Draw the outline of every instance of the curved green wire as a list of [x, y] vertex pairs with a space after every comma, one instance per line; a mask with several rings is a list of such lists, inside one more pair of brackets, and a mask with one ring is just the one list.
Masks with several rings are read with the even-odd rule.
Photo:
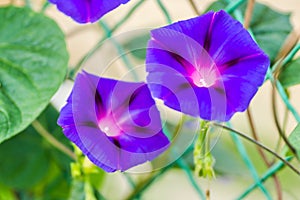
[[[253, 178], [257, 185], [261, 190], [263, 192], [267, 199], [272, 200], [272, 198], [268, 191], [262, 183], [258, 174], [253, 164], [250, 159], [244, 146], [242, 142], [237, 135], [231, 132], [230, 134], [244, 162], [248, 168]], [[229, 123], [226, 124], [230, 127], [231, 127], [231, 124]]]
[[293, 58], [300, 49], [300, 44], [297, 44], [290, 52], [284, 59], [282, 62], [283, 67], [285, 65], [293, 59]]
[[110, 38], [110, 40], [117, 50], [119, 55], [120, 55], [122, 60], [127, 68], [131, 73], [135, 81], [137, 81], [138, 80], [138, 76], [136, 72], [134, 71], [134, 67], [130, 60], [128, 58], [125, 51], [121, 45], [112, 37], [111, 38], [112, 34], [111, 29], [110, 29], [104, 20], [100, 20], [98, 23], [103, 29], [105, 33], [107, 38]]
[[163, 3], [162, 4], [161, 0], [157, 0], [157, 2], [161, 10], [166, 18], [166, 19], [169, 24], [172, 23], [172, 20], [170, 15]]
[[[300, 117], [296, 110], [292, 105], [290, 102], [286, 93], [280, 82], [275, 80], [272, 74], [271, 69], [272, 68], [268, 67], [267, 76], [271, 81], [271, 82], [275, 83], [278, 91], [284, 103], [293, 115], [297, 122], [300, 122]], [[266, 180], [285, 166], [283, 162], [279, 162], [278, 164], [273, 167], [270, 168], [260, 181], [255, 183], [251, 186], [241, 195], [237, 198], [239, 200], [244, 198], [258, 186], [260, 182], [264, 182]], [[243, 17], [240, 10], [236, 9], [234, 11], [234, 15], [236, 16], [239, 21], [243, 22]], [[298, 51], [297, 48], [300, 48], [296, 46], [287, 58], [287, 60], [294, 56], [296, 52], [294, 51]], [[253, 38], [254, 40], [256, 39], [250, 29], [249, 32]], [[292, 157], [289, 157], [288, 160], [292, 160]]]
[[231, 13], [235, 11], [239, 6], [245, 2], [246, 2], [246, 0], [242, 0], [232, 1], [227, 0], [227, 3], [229, 3], [224, 10], [229, 13]]
[[[191, 145], [181, 157], [176, 160], [176, 162], [181, 169], [185, 172], [191, 184], [201, 199], [204, 200], [206, 199], [204, 193], [197, 183], [191, 171], [191, 170], [182, 157], [189, 152], [193, 150], [192, 145]], [[175, 131], [176, 132], [175, 135], [178, 134], [184, 124], [185, 118], [185, 116], [184, 115], [178, 124]], [[163, 130], [165, 135], [170, 139], [171, 137], [171, 135], [168, 129], [165, 127]], [[172, 150], [171, 153], [174, 153]]]
[[[83, 63], [93, 55], [103, 44], [103, 43], [107, 38], [106, 34], [105, 36], [100, 39], [93, 48], [86, 53], [75, 66], [73, 69], [71, 69], [68, 75], [68, 78], [73, 79], [74, 79], [75, 76], [78, 70], [80, 70], [81, 67]], [[134, 12], [136, 10], [146, 1], [144, 0], [140, 0], [139, 2], [134, 5], [131, 9], [115, 26], [111, 28], [111, 33], [115, 31], [122, 25], [127, 21]]]
[[179, 158], [176, 162], [180, 168], [184, 170], [191, 184], [194, 188], [198, 194], [201, 199], [205, 200], [206, 198], [203, 192], [198, 185], [198, 184], [195, 179], [192, 172], [191, 171], [189, 167], [183, 159]]
[[[279, 161], [271, 167], [269, 169], [262, 177], [260, 180], [260, 182], [264, 182], [269, 178], [271, 177], [280, 170], [285, 167], [285, 164], [281, 161]], [[257, 187], [258, 187], [258, 183], [256, 182], [247, 189], [246, 188], [245, 192], [240, 195], [237, 199], [240, 200], [244, 198], [250, 193]], [[292, 160], [293, 157], [291, 156], [287, 157], [284, 159], [288, 161]]]

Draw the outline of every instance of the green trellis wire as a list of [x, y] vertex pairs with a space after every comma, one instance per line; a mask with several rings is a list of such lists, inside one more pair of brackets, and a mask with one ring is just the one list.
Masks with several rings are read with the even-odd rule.
[[[265, 187], [264, 188], [263, 182], [279, 171], [285, 166], [283, 162], [279, 162], [271, 167], [260, 179], [258, 174], [249, 157], [242, 142], [240, 140], [233, 132], [231, 135], [234, 142], [238, 150], [244, 161], [251, 173], [255, 182], [236, 199], [243, 199], [257, 187], [259, 187], [267, 199], [272, 199], [269, 193]], [[105, 35], [96, 45], [75, 67], [73, 72], [77, 72], [82, 65], [96, 50], [100, 48], [104, 40], [111, 37], [112, 33], [125, 23], [140, 5], [146, 1], [142, 0], [133, 6], [133, 7], [126, 15], [125, 17], [116, 24], [113, 28], [109, 28], [103, 20], [98, 23], [104, 29]], [[183, 159], [178, 159], [176, 162], [179, 167], [184, 170], [191, 184], [195, 189], [201, 199], [205, 199], [204, 193], [198, 185], [195, 179], [191, 170], [187, 164]], [[287, 107], [291, 112], [294, 116], [297, 121], [300, 122], [300, 117], [296, 110], [291, 104], [282, 86], [279, 81], [276, 81], [277, 88], [280, 95]], [[228, 1], [228, 6], [224, 9], [230, 13], [234, 13], [238, 19], [243, 20], [242, 13], [238, 10], [239, 6], [246, 2], [246, 0], [238, 0], [236, 1]], [[127, 59], [126, 53], [120, 44], [116, 40], [112, 40], [113, 44], [117, 50], [127, 68], [132, 69], [132, 64], [128, 58]], [[156, 178], [160, 176], [170, 169], [172, 168], [169, 166], [153, 177], [152, 177], [146, 185], [136, 193], [135, 198], [139, 199], [143, 191], [144, 191], [153, 183]], [[172, 23], [171, 15], [169, 13], [167, 9], [161, 0], [156, 0], [158, 5], [165, 17], [167, 23]], [[297, 45], [284, 60], [283, 64], [289, 62], [300, 48], [300, 45]], [[136, 185], [129, 175], [126, 175], [127, 180], [132, 187], [135, 187]], [[269, 68], [268, 75], [271, 81], [274, 80], [271, 72]], [[292, 160], [292, 156], [285, 159], [288, 160]], [[133, 73], [134, 78], [137, 79], [137, 75]]]
[[[272, 198], [260, 179], [258, 174], [248, 155], [247, 151], [239, 137], [234, 133], [231, 132], [230, 134], [232, 138], [232, 139], [236, 146], [244, 162], [249, 169], [249, 170], [251, 173], [253, 178], [257, 185], [261, 190], [266, 197], [267, 199], [271, 200]], [[231, 128], [231, 123], [227, 123], [229, 128], [230, 126]]]
[[104, 41], [106, 40], [108, 35], [110, 35], [123, 25], [132, 15], [145, 1], [146, 0], [141, 0], [137, 2], [128, 12], [115, 26], [110, 29], [110, 34], [107, 34], [98, 41], [94, 47], [90, 50], [89, 50], [87, 54], [83, 56], [80, 60], [75, 66], [72, 70], [71, 69], [68, 75], [68, 78], [73, 79], [78, 71], [79, 71], [84, 63], [102, 46]]
[[[134, 72], [132, 64], [128, 58], [126, 53], [122, 47], [117, 41], [112, 38], [111, 39], [112, 33], [112, 29], [110, 29], [103, 19], [99, 21], [99, 25], [103, 28], [104, 32], [105, 32], [106, 38], [110, 38], [114, 46], [117, 50], [128, 70], [133, 70], [131, 71], [136, 81], [138, 78], [137, 74]], [[188, 179], [201, 199], [205, 200], [205, 196], [202, 190], [198, 185], [192, 172], [186, 162], [181, 158], [179, 158], [176, 162], [181, 169], [186, 173]], [[171, 17], [163, 3], [159, 0], [157, 0], [157, 2], [160, 8], [164, 14], [167, 21], [167, 23], [172, 23]], [[126, 177], [128, 181], [131, 186], [134, 186], [134, 182], [132, 181], [128, 175], [126, 175]], [[141, 194], [137, 194], [136, 198], [138, 198]]]
[[[274, 79], [271, 68], [269, 66], [267, 74], [267, 78], [269, 78], [271, 82], [276, 84], [277, 90], [279, 93], [284, 103], [288, 109], [293, 115], [297, 122], [300, 123], [300, 117], [298, 113], [291, 103], [290, 102], [288, 97], [283, 87], [279, 81]], [[261, 179], [257, 181], [247, 189], [244, 193], [240, 195], [237, 199], [240, 200], [244, 198], [249, 194], [257, 187], [261, 184], [260, 183], [265, 181], [286, 166], [281, 161], [276, 164], [269, 168], [269, 169]], [[300, 49], [300, 45], [298, 43], [284, 59], [282, 64], [284, 65], [291, 61], [292, 59], [295, 55]], [[234, 14], [239, 21], [243, 22], [243, 17], [240, 10], [238, 10], [238, 6], [233, 10]], [[239, 0], [232, 3], [233, 4], [235, 3], [241, 5], [242, 2], [243, 4], [243, 0]], [[288, 161], [292, 160], [293, 156], [290, 156], [285, 159]], [[252, 30], [248, 30], [254, 39], [255, 40], [254, 36], [251, 31]]]
[[[271, 167], [269, 169], [260, 179], [260, 182], [264, 182], [269, 178], [271, 177], [276, 173], [285, 167], [285, 164], [281, 161], [279, 161]], [[256, 182], [244, 191], [237, 199], [239, 200], [243, 199], [249, 194], [257, 187], [258, 187], [258, 183]], [[291, 156], [287, 157], [284, 159], [288, 161], [292, 160], [293, 157]]]

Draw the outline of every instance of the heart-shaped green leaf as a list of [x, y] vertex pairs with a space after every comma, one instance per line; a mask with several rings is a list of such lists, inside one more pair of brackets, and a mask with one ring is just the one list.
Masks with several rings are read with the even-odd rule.
[[286, 88], [292, 86], [299, 84], [300, 84], [300, 78], [299, 80], [300, 74], [300, 58], [297, 59], [292, 61], [285, 66], [283, 68], [278, 78], [283, 86], [284, 87]]
[[[269, 7], [259, 3], [256, 3], [252, 13], [252, 17], [250, 25], [251, 30], [253, 33], [257, 42], [262, 49], [267, 53], [273, 63], [278, 54], [287, 37], [292, 30], [292, 26], [290, 22], [290, 14], [281, 13], [274, 10]], [[228, 4], [228, 0], [220, 0], [211, 4], [207, 9], [207, 11], [210, 10], [219, 11], [217, 10], [224, 9]], [[237, 9], [241, 10], [244, 15], [246, 7], [246, 2]]]
[[63, 33], [54, 21], [41, 14], [36, 13], [27, 8], [10, 7], [0, 8], [0, 103], [0, 143], [25, 129], [45, 108], [65, 77], [68, 60], [68, 56]]
[[[28, 195], [31, 199], [41, 199], [46, 200], [61, 199], [65, 199], [69, 196], [71, 171], [69, 167], [72, 159], [51, 145], [48, 140], [44, 139], [32, 126], [30, 126], [16, 136], [0, 144], [0, 192], [5, 193], [1, 190], [2, 185], [4, 185], [13, 191], [20, 192], [24, 195]], [[71, 150], [72, 147], [69, 140], [64, 135], [61, 128], [56, 123], [59, 114], [53, 106], [49, 105], [44, 111], [35, 121], [39, 123], [57, 140]], [[9, 199], [7, 198], [1, 198], [1, 194], [0, 199]]]
[[288, 139], [291, 144], [295, 149], [297, 153], [298, 158], [300, 159], [300, 123], [299, 123], [289, 136]]

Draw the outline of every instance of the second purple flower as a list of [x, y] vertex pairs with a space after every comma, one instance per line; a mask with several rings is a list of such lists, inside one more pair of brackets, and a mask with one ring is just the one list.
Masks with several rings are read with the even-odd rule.
[[259, 86], [263, 83], [266, 72], [269, 65], [269, 60], [266, 54], [261, 50], [241, 23], [234, 19], [224, 11], [210, 12], [199, 17], [175, 23], [162, 28], [155, 29], [151, 33], [151, 38], [148, 44], [146, 60], [146, 66], [148, 74], [147, 81], [153, 96], [163, 100], [165, 105], [189, 115], [208, 120], [227, 121], [232, 117], [234, 113], [244, 111], [257, 91]]

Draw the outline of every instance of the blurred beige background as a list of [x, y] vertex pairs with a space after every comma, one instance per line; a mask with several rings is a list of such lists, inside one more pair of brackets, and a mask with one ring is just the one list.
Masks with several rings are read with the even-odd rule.
[[[56, 20], [59, 25], [65, 33], [68, 48], [70, 55], [70, 66], [74, 66], [95, 44], [103, 35], [102, 31], [97, 24], [79, 25], [58, 11], [53, 5], [46, 11], [47, 15]], [[271, 108], [271, 86], [267, 82], [259, 91], [251, 103], [255, 124], [262, 142], [273, 148], [275, 145], [275, 139], [278, 137], [273, 120]], [[171, 199], [175, 200], [188, 199], [197, 199], [197, 195], [186, 178], [184, 172], [174, 170], [166, 175], [147, 192], [144, 199], [154, 200], [163, 199]], [[131, 17], [124, 25], [113, 34], [117, 35], [122, 34], [132, 30], [149, 29], [161, 26], [166, 25], [166, 21], [155, 0], [145, 0], [145, 2]], [[211, 190], [211, 200], [226, 199], [231, 200], [244, 189], [246, 185], [242, 185], [233, 179], [224, 177], [211, 181], [200, 179], [198, 181], [202, 188]], [[291, 13], [291, 19], [296, 31], [300, 31], [300, 0], [260, 0], [256, 2], [264, 3], [279, 11]], [[163, 0], [163, 1], [171, 15], [173, 21], [182, 20], [196, 16], [187, 0]], [[117, 174], [109, 175], [103, 192], [113, 196], [113, 199], [119, 199], [128, 192], [128, 187], [125, 180]], [[108, 24], [112, 26], [124, 16], [138, 0], [132, 0], [127, 4], [122, 6], [105, 16], [104, 18]], [[113, 53], [116, 54], [115, 50], [110, 47], [106, 47], [103, 51], [99, 52], [85, 64], [95, 68], [109, 62], [112, 57], [108, 56]], [[61, 88], [53, 100], [58, 109], [62, 106], [70, 91], [72, 83], [67, 81]], [[237, 113], [233, 119], [233, 124], [236, 129], [249, 134], [249, 125], [245, 113]], [[283, 177], [282, 185], [284, 192], [284, 199], [300, 199], [300, 192], [298, 189], [294, 190], [285, 185], [286, 181]], [[291, 87], [291, 101], [300, 113], [300, 87]], [[194, 0], [200, 12], [203, 12], [207, 6], [214, 1], [208, 0]], [[295, 127], [296, 122], [290, 114], [287, 129], [288, 134]], [[115, 77], [122, 76], [125, 71], [123, 66], [119, 66], [118, 70], [113, 71]], [[262, 199], [261, 192], [257, 191], [247, 199]], [[279, 97], [279, 115], [282, 119], [284, 112], [284, 107]], [[33, 0], [37, 10], [41, 4], [42, 0]], [[0, 0], [0, 5], [8, 4], [10, 1], [4, 0]], [[118, 193], [114, 192], [115, 184], [118, 184]], [[15, 4], [21, 4], [22, 1], [15, 0]], [[272, 189], [273, 185], [270, 182], [267, 187]], [[117, 62], [112, 65], [122, 65], [122, 62]], [[300, 186], [300, 179], [294, 183]], [[289, 194], [290, 189], [291, 190], [294, 195]], [[251, 184], [247, 182], [246, 186]], [[220, 136], [222, 138], [227, 136]]]
[[[47, 13], [57, 21], [69, 37], [67, 37], [68, 46], [70, 53], [70, 65], [76, 64], [81, 57], [87, 52], [102, 35], [97, 25], [78, 25], [71, 20], [55, 10], [54, 6]], [[153, 185], [146, 194], [143, 199], [155, 200], [164, 199], [171, 199], [175, 200], [188, 199], [197, 199], [197, 194], [191, 186], [183, 171], [175, 170], [166, 175], [157, 183]], [[255, 124], [262, 142], [273, 148], [276, 144], [275, 140], [278, 136], [273, 120], [271, 109], [271, 87], [268, 82], [259, 91], [253, 100], [251, 106]], [[132, 30], [147, 29], [166, 25], [166, 21], [158, 6], [154, 0], [144, 0], [146, 1], [131, 17], [114, 35], [122, 34]], [[227, 200], [234, 199], [239, 193], [245, 189], [245, 186], [233, 179], [223, 177], [216, 180], [210, 181], [202, 179], [198, 181], [202, 188], [211, 190], [211, 200], [217, 200], [222, 199]], [[258, 1], [269, 5], [276, 10], [288, 13], [291, 13], [292, 22], [296, 30], [300, 31], [300, 0], [261, 0]], [[163, 0], [163, 1], [171, 15], [173, 21], [182, 20], [196, 16], [187, 0]], [[105, 186], [105, 190], [109, 196], [114, 193], [115, 183], [119, 184], [123, 182], [123, 188], [119, 187], [119, 193], [112, 197], [118, 199], [122, 199], [122, 195], [127, 193], [129, 188], [124, 179], [117, 175], [110, 175]], [[122, 6], [110, 13], [104, 18], [108, 24], [112, 26], [122, 18], [127, 12], [138, 0], [132, 0], [127, 5]], [[247, 118], [244, 113], [237, 113], [233, 119], [233, 124], [236, 129], [246, 133], [250, 133]], [[300, 191], [294, 189], [289, 189], [290, 186], [285, 184], [286, 180], [283, 178], [282, 186], [285, 200], [300, 199]], [[87, 62], [88, 67], [102, 65], [98, 62], [105, 62], [107, 52], [111, 53], [114, 49], [108, 48], [102, 52], [98, 53], [96, 57]], [[292, 103], [300, 113], [300, 87], [293, 87], [291, 90], [291, 99]], [[203, 12], [212, 1], [208, 0], [194, 0], [197, 4], [199, 11]], [[288, 133], [295, 127], [296, 123], [292, 116], [289, 116], [287, 131]], [[262, 199], [261, 191], [257, 190], [246, 199]], [[284, 107], [279, 97], [279, 116], [283, 119]], [[272, 181], [268, 181], [267, 187], [274, 193], [274, 187]], [[118, 75], [114, 74], [117, 77], [122, 75], [125, 71], [117, 70]], [[300, 177], [299, 180], [292, 183], [300, 186]], [[77, 29], [85, 28], [80, 31], [76, 33]], [[122, 69], [124, 69], [122, 61], [120, 64]], [[290, 190], [294, 191], [290, 196]], [[286, 175], [282, 173], [281, 177]], [[222, 136], [221, 139], [226, 136]]]

